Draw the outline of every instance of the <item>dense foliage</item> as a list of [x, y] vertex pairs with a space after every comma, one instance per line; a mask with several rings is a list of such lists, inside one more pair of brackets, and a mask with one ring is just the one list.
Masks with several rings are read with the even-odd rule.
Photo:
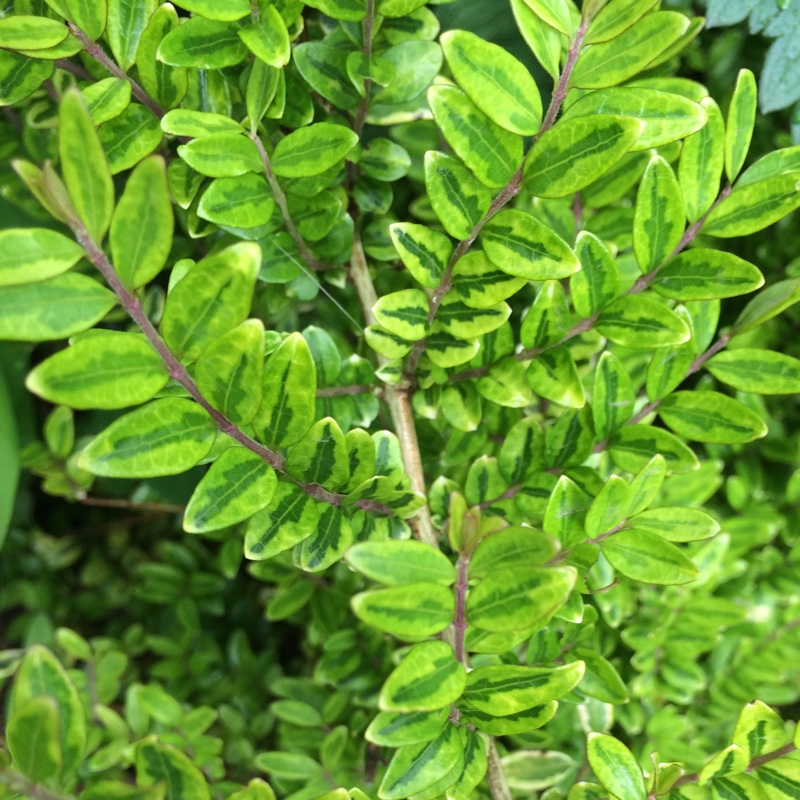
[[[732, 63], [730, 39], [708, 40], [689, 3], [619, 0], [514, 0], [494, 8], [494, 26], [517, 29], [529, 51], [520, 55], [462, 28], [439, 32], [450, 7], [414, 0], [18, 0], [0, 16], [0, 182], [4, 224], [0, 240], [0, 532], [8, 531], [0, 560], [0, 606], [5, 618], [0, 680], [5, 698], [5, 738], [0, 744], [0, 797], [160, 800], [330, 800], [540, 797], [544, 800], [796, 800], [800, 795], [800, 740], [793, 721], [800, 696], [800, 440], [795, 399], [800, 389], [800, 267], [795, 210], [800, 206], [800, 153], [787, 116], [759, 117], [755, 73]], [[707, 3], [715, 25], [732, 24], [767, 10], [788, 26], [800, 8], [795, 3]], [[787, 67], [760, 94], [791, 96], [796, 38], [786, 37]]]

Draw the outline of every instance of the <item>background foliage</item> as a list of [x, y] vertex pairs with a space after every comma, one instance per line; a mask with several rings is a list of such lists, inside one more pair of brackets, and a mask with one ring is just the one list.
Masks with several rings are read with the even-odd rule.
[[177, 3], [16, 0], [0, 16], [0, 212], [0, 495], [2, 647], [0, 673], [5, 704], [0, 796], [42, 798], [397, 799], [539, 796], [544, 800], [798, 798], [800, 786], [795, 727], [800, 669], [797, 394], [800, 390], [797, 113], [799, 0], [721, 3], [530, 0], [428, 4], [414, 0], [183, 0]]

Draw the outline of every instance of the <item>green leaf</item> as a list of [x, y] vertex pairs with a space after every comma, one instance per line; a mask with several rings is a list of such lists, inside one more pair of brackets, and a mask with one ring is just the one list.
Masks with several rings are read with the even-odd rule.
[[50, 78], [54, 70], [54, 63], [47, 61], [35, 60], [27, 56], [21, 55], [0, 49], [0, 105], [6, 106], [14, 104], [24, 99], [38, 89], [42, 82]]
[[261, 250], [254, 242], [240, 242], [203, 259], [184, 276], [168, 295], [160, 327], [165, 340], [175, 354], [186, 359], [194, 360], [216, 339], [242, 323], [248, 315], [255, 282], [261, 265]]
[[567, 754], [555, 751], [534, 752], [530, 751], [518, 751], [504, 757], [501, 762], [509, 784], [512, 790], [529, 794], [552, 786], [558, 782], [562, 782], [575, 774], [576, 762]]
[[449, 239], [440, 233], [421, 225], [410, 223], [397, 223], [390, 226], [390, 230], [392, 241], [403, 263], [415, 279], [424, 286], [431, 288], [437, 287], [452, 254], [452, 245]]
[[248, 49], [238, 36], [239, 27], [232, 23], [207, 19], [199, 16], [186, 20], [178, 27], [167, 32], [158, 46], [157, 55], [158, 60], [170, 66], [206, 69], [219, 69], [237, 65], [248, 55]]
[[737, 319], [732, 330], [732, 335], [738, 335], [763, 324], [796, 303], [800, 300], [800, 279], [795, 278], [778, 282], [763, 290], [747, 304]]
[[308, 483], [321, 485], [332, 491], [346, 484], [350, 477], [348, 456], [344, 435], [336, 421], [329, 416], [316, 422], [299, 442], [292, 447], [286, 463], [287, 472], [295, 477]]
[[584, 662], [586, 671], [580, 685], [580, 691], [589, 696], [597, 699], [604, 703], [623, 704], [629, 702], [629, 694], [624, 682], [615, 668], [608, 660], [593, 650], [586, 648], [575, 648], [569, 655], [569, 659], [579, 659]]
[[501, 472], [511, 485], [522, 483], [526, 478], [542, 470], [544, 458], [544, 436], [540, 422], [533, 418], [524, 418], [515, 424], [510, 430], [501, 447], [498, 462], [499, 468]]
[[417, 289], [408, 289], [381, 296], [373, 308], [373, 312], [378, 322], [391, 333], [396, 335], [407, 341], [416, 341], [425, 337], [428, 323], [428, 301], [424, 291]]
[[283, 177], [298, 178], [317, 175], [334, 166], [342, 160], [358, 141], [358, 136], [348, 128], [330, 123], [316, 123], [293, 132], [281, 140], [276, 147], [271, 160], [272, 169], [275, 174]]
[[198, 217], [220, 225], [241, 228], [255, 228], [266, 224], [272, 216], [276, 204], [265, 180], [260, 176], [248, 173], [237, 177], [219, 178], [213, 181], [203, 194], [197, 208]]
[[174, 68], [157, 60], [157, 52], [161, 42], [166, 35], [177, 28], [179, 24], [178, 14], [170, 3], [159, 7], [150, 17], [145, 30], [142, 35], [136, 55], [137, 69], [143, 88], [164, 108], [175, 108], [186, 94], [188, 89], [188, 77], [186, 68]]
[[114, 189], [106, 158], [93, 122], [80, 93], [76, 90], [70, 90], [63, 96], [60, 109], [59, 149], [64, 180], [74, 207], [93, 239], [99, 243], [105, 234], [111, 221], [114, 204]]
[[734, 181], [741, 170], [748, 152], [753, 132], [757, 107], [757, 89], [755, 77], [749, 69], [741, 69], [738, 74], [736, 84], [729, 108], [726, 125], [725, 146], [725, 166], [726, 174], [730, 182]]
[[200, 392], [213, 406], [235, 424], [240, 425], [249, 424], [260, 406], [264, 356], [264, 329], [260, 320], [250, 319], [215, 340], [202, 352], [196, 364], [195, 377]]
[[262, 403], [252, 424], [264, 442], [273, 447], [284, 447], [300, 442], [314, 422], [316, 386], [316, 375], [313, 360], [305, 339], [298, 333], [291, 333], [269, 357], [264, 370]]
[[451, 623], [455, 610], [455, 601], [452, 591], [445, 586], [428, 582], [420, 582], [359, 593], [352, 598], [351, 605], [356, 616], [367, 624], [403, 639], [429, 637], [443, 630]]
[[77, 244], [63, 235], [51, 230], [42, 228], [26, 228], [0, 230], [0, 287], [18, 284], [33, 283], [59, 275], [68, 270], [84, 255], [82, 248]]
[[564, 603], [575, 584], [576, 574], [573, 568], [560, 567], [546, 569], [533, 567], [523, 573], [514, 569], [499, 570], [481, 581], [470, 593], [467, 604], [467, 617], [470, 625], [489, 631], [508, 631], [525, 630], [544, 625]]
[[619, 468], [629, 472], [636, 472], [646, 467], [652, 458], [659, 454], [664, 457], [669, 471], [676, 473], [691, 472], [699, 467], [699, 462], [690, 448], [666, 430], [648, 425], [625, 425], [613, 435], [610, 442], [610, 451], [613, 461]]
[[549, 75], [556, 81], [559, 76], [559, 65], [562, 46], [562, 36], [559, 31], [552, 27], [537, 16], [525, 0], [511, 0], [512, 11], [519, 31], [538, 61]]
[[[138, 288], [153, 279], [165, 265], [172, 245], [173, 217], [163, 158], [154, 156], [143, 161], [136, 167], [128, 179], [125, 190], [113, 215], [110, 232], [110, 246], [115, 270], [124, 284], [131, 289]], [[140, 235], [143, 230], [147, 230], [147, 236]]]
[[234, 447], [227, 450], [214, 462], [193, 493], [184, 514], [183, 527], [188, 533], [201, 533], [226, 528], [251, 517], [270, 503], [277, 487], [277, 480], [274, 470], [260, 456], [243, 448]]
[[87, 730], [84, 708], [81, 697], [59, 661], [51, 652], [41, 645], [34, 645], [28, 648], [16, 674], [11, 695], [12, 708], [23, 711], [28, 703], [37, 698], [55, 699], [58, 710], [58, 729], [60, 737], [61, 780], [70, 779], [85, 755]]
[[683, 584], [695, 580], [700, 574], [696, 566], [675, 546], [656, 534], [634, 529], [621, 531], [604, 540], [601, 545], [603, 554], [615, 569], [625, 576], [640, 582], [661, 585]]
[[791, 758], [781, 758], [770, 762], [758, 768], [756, 774], [761, 785], [764, 797], [774, 797], [778, 800], [785, 798], [791, 800], [800, 790], [800, 769], [796, 760]]
[[529, 365], [526, 374], [528, 385], [540, 396], [566, 407], [577, 409], [583, 408], [586, 402], [586, 395], [575, 363], [568, 347], [555, 347], [539, 354]]
[[511, 408], [526, 408], [532, 401], [532, 394], [528, 385], [525, 368], [521, 363], [513, 358], [509, 357], [497, 362], [491, 366], [487, 375], [480, 378], [476, 385], [477, 389], [481, 396], [499, 405]]
[[410, 712], [417, 711], [435, 711], [450, 705], [460, 697], [466, 684], [467, 676], [464, 667], [457, 661], [450, 645], [440, 641], [429, 641], [415, 645], [385, 681], [379, 696], [379, 708], [383, 711]]
[[591, 453], [595, 443], [595, 436], [591, 412], [587, 406], [579, 409], [569, 409], [561, 415], [553, 427], [549, 429], [546, 437], [545, 464], [547, 469], [558, 467], [565, 468], [582, 464]]
[[698, 509], [679, 507], [663, 507], [635, 514], [629, 518], [631, 526], [636, 529], [656, 534], [669, 541], [676, 542], [687, 542], [707, 539], [717, 534], [720, 530], [720, 526], [713, 517]]
[[178, 154], [193, 169], [202, 174], [213, 178], [226, 177], [235, 177], [250, 172], [262, 172], [263, 166], [256, 145], [245, 136], [233, 133], [218, 133], [204, 136], [178, 147]]
[[717, 104], [710, 98], [704, 98], [700, 101], [707, 114], [707, 123], [703, 128], [685, 139], [681, 153], [678, 171], [678, 177], [688, 218], [691, 223], [695, 223], [711, 208], [719, 192], [720, 182], [724, 166], [724, 150], [725, 128], [723, 117]]
[[161, 143], [163, 136], [158, 119], [144, 106], [137, 104], [130, 104], [119, 115], [100, 126], [98, 134], [106, 155], [110, 171], [112, 175], [131, 168], [155, 150]]
[[38, 365], [26, 378], [26, 385], [29, 390], [49, 401], [80, 409], [102, 408], [115, 409], [140, 404], [149, 400], [165, 386], [170, 376], [160, 357], [144, 338], [135, 334], [103, 330], [102, 334], [79, 339], [68, 348], [60, 351]]
[[318, 9], [328, 16], [335, 19], [353, 22], [357, 22], [363, 19], [366, 14], [366, 0], [313, 0], [306, 4]]
[[38, 16], [16, 15], [0, 18], [0, 47], [6, 49], [29, 50], [39, 50], [53, 47], [65, 40], [69, 32], [66, 26], [59, 21]]
[[464, 764], [461, 776], [455, 784], [446, 790], [447, 800], [467, 800], [483, 779], [486, 774], [488, 766], [488, 757], [485, 739], [467, 728], [461, 728], [462, 737], [466, 740], [464, 744]]
[[336, 506], [328, 505], [322, 509], [319, 515], [319, 520], [312, 535], [303, 541], [300, 551], [300, 566], [305, 570], [311, 572], [322, 571], [341, 559], [345, 552], [353, 542], [354, 534], [350, 521]]
[[800, 172], [794, 172], [734, 189], [732, 193], [711, 211], [702, 228], [702, 234], [726, 238], [749, 235], [776, 222], [800, 206]]
[[[450, 724], [438, 737], [431, 742], [405, 746], [397, 750], [390, 763], [378, 790], [378, 796], [384, 800], [400, 800], [419, 793], [436, 783], [452, 772], [462, 770], [464, 757], [462, 744], [458, 729]], [[459, 775], [455, 775], [453, 782], [457, 780]]]
[[118, 419], [96, 437], [80, 454], [79, 465], [93, 474], [114, 477], [151, 477], [181, 473], [198, 463], [209, 451], [216, 435], [216, 426], [208, 414], [193, 401], [174, 397], [156, 400]]
[[289, 62], [291, 53], [290, 46], [290, 38], [284, 22], [277, 8], [273, 5], [268, 5], [262, 12], [261, 20], [239, 30], [238, 35], [254, 55], [263, 62], [273, 67], [282, 68]]
[[495, 123], [505, 130], [522, 135], [534, 135], [539, 131], [542, 119], [542, 106], [537, 87], [526, 67], [500, 46], [486, 41], [468, 31], [458, 30], [444, 33], [440, 41], [449, 66], [456, 80], [475, 105]]
[[479, 730], [492, 736], [502, 736], [526, 733], [540, 728], [549, 722], [555, 715], [558, 705], [555, 701], [534, 707], [518, 713], [499, 717], [472, 707], [463, 700], [459, 704], [464, 719], [474, 725]]
[[449, 707], [437, 712], [418, 712], [407, 714], [392, 712], [380, 712], [369, 725], [364, 735], [367, 741], [377, 745], [389, 747], [397, 747], [431, 741], [437, 737], [448, 722]]
[[634, 250], [641, 272], [647, 273], [664, 263], [673, 253], [683, 236], [686, 218], [680, 188], [671, 167], [660, 155], [654, 155], [646, 169], [638, 191], [634, 218], [633, 237]]
[[189, 110], [180, 108], [170, 111], [165, 114], [160, 123], [162, 130], [166, 133], [174, 135], [195, 138], [218, 133], [242, 133], [241, 126], [233, 120], [224, 115], [210, 112]]
[[304, 42], [293, 49], [293, 61], [299, 72], [312, 89], [339, 108], [347, 110], [356, 106], [361, 99], [350, 82], [347, 72], [347, 52], [320, 42]]
[[264, 510], [256, 514], [248, 521], [245, 533], [244, 551], [246, 558], [254, 560], [266, 560], [294, 546], [309, 536], [317, 527], [319, 515], [316, 502], [298, 487], [291, 483], [279, 482], [270, 502]]
[[446, 295], [440, 306], [436, 319], [441, 328], [456, 338], [469, 340], [484, 335], [501, 327], [508, 319], [511, 313], [511, 309], [505, 302], [501, 302], [491, 307], [479, 309], [471, 308], [460, 301], [455, 294]]
[[269, 66], [259, 59], [255, 59], [252, 66], [246, 89], [246, 104], [250, 133], [255, 134], [262, 119], [267, 112], [275, 97], [283, 74], [280, 70]]
[[752, 776], [745, 774], [741, 774], [730, 777], [718, 778], [712, 782], [712, 795], [715, 800], [740, 800], [772, 800], [763, 787], [762, 783]]
[[96, 41], [103, 33], [106, 26], [107, 16], [107, 0], [62, 0], [67, 9], [69, 18], [84, 32], [91, 41]]
[[524, 318], [520, 331], [520, 340], [525, 348], [538, 348], [559, 343], [563, 338], [569, 327], [569, 307], [565, 292], [561, 284], [557, 281], [546, 281], [541, 287], [533, 304]]
[[611, 353], [607, 351], [602, 354], [597, 366], [592, 399], [592, 412], [596, 434], [602, 440], [606, 439], [628, 421], [633, 413], [635, 398], [630, 377], [621, 362]]
[[762, 394], [792, 394], [800, 391], [800, 360], [784, 354], [769, 350], [748, 348], [731, 350], [719, 353], [706, 363], [706, 367], [714, 377], [740, 391]]
[[490, 187], [501, 187], [508, 183], [521, 165], [523, 156], [522, 138], [500, 127], [487, 116], [462, 92], [453, 86], [437, 85], [429, 90], [428, 99], [436, 122], [445, 138], [454, 151], [481, 182]]
[[584, 662], [579, 661], [553, 669], [521, 666], [499, 665], [479, 667], [471, 671], [468, 676], [463, 701], [473, 708], [496, 717], [502, 717], [523, 712], [565, 696], [580, 682], [584, 674]]
[[486, 578], [496, 571], [510, 568], [516, 566], [520, 569], [541, 566], [549, 562], [557, 553], [558, 543], [550, 537], [532, 528], [520, 526], [512, 526], [487, 536], [480, 541], [470, 560], [469, 569], [470, 578]]
[[67, 273], [46, 281], [0, 288], [0, 306], [4, 310], [0, 316], [0, 339], [12, 341], [45, 341], [62, 339], [90, 328], [104, 317], [116, 303], [116, 297], [96, 281], [82, 274]]
[[141, 0], [131, 3], [124, 0], [108, 0], [108, 13], [106, 31], [106, 36], [117, 64], [125, 72], [136, 63], [137, 51], [141, 38], [150, 18], [159, 6], [157, 0]]
[[422, 542], [410, 541], [372, 542], [361, 542], [348, 549], [345, 559], [352, 568], [374, 581], [388, 585], [400, 585], [427, 581], [447, 586], [451, 585], [455, 579], [455, 570], [449, 559], [440, 551]]
[[601, 334], [617, 344], [636, 349], [645, 349], [677, 345], [689, 341], [691, 334], [689, 327], [678, 315], [662, 303], [644, 295], [637, 294], [624, 296], [607, 307], [601, 314], [596, 328]]
[[589, 26], [584, 40], [585, 44], [595, 44], [612, 40], [628, 29], [656, 5], [656, 0], [611, 0], [592, 20]]
[[740, 402], [716, 392], [706, 391], [682, 391], [674, 393], [661, 403], [659, 410], [662, 419], [675, 433], [688, 439], [701, 442], [730, 444], [748, 442], [766, 435], [768, 428], [759, 415]]
[[646, 800], [647, 791], [645, 787], [642, 771], [632, 753], [620, 741], [609, 735], [592, 732], [588, 734], [587, 757], [594, 773], [609, 793], [627, 800]]
[[657, 495], [663, 483], [666, 473], [666, 459], [658, 453], [640, 470], [630, 483], [630, 501], [629, 514], [634, 516], [650, 506]]
[[482, 229], [481, 240], [486, 256], [498, 267], [507, 274], [528, 280], [545, 280], [566, 278], [579, 270], [581, 265], [568, 245], [547, 226], [526, 212], [517, 210], [504, 210], [493, 217]]
[[570, 106], [561, 119], [570, 119], [605, 114], [639, 119], [644, 125], [641, 135], [631, 148], [633, 152], [659, 147], [694, 134], [706, 125], [707, 115], [702, 105], [680, 95], [654, 89], [615, 87], [591, 92]]
[[300, 753], [273, 751], [258, 754], [254, 760], [256, 767], [270, 773], [279, 778], [298, 781], [305, 781], [321, 772], [321, 767], [314, 759], [307, 755]]
[[460, 160], [447, 154], [431, 150], [426, 152], [424, 161], [426, 190], [433, 209], [448, 234], [458, 239], [465, 239], [469, 237], [473, 229], [488, 210], [492, 199], [490, 190], [480, 182]]
[[676, 300], [705, 300], [731, 297], [749, 293], [761, 287], [764, 283], [763, 275], [755, 266], [731, 253], [703, 248], [697, 248], [682, 253], [672, 259], [660, 269], [653, 283], [654, 290], [661, 295]]
[[749, 761], [744, 750], [734, 743], [711, 758], [700, 771], [698, 785], [705, 785], [712, 779], [744, 772], [749, 765]]
[[610, 170], [614, 165], [636, 143], [644, 128], [644, 124], [636, 118], [597, 114], [589, 117], [580, 117], [561, 121], [539, 138], [532, 147], [525, 161], [524, 172], [524, 186], [534, 195], [547, 198], [558, 198], [568, 196], [588, 185]]
[[29, 699], [14, 708], [9, 717], [6, 730], [6, 738], [8, 749], [18, 769], [31, 780], [37, 782], [47, 781], [58, 775], [62, 767], [62, 757], [59, 724], [59, 708], [55, 698], [48, 696], [38, 696]]
[[571, 87], [586, 89], [595, 89], [619, 85], [633, 77], [653, 61], [685, 33], [691, 21], [681, 13], [670, 11], [658, 11], [645, 16], [611, 41], [595, 45], [583, 51], [578, 59], [570, 80]]
[[463, 303], [471, 308], [481, 309], [491, 307], [513, 295], [526, 284], [524, 279], [512, 276], [497, 268], [487, 257], [483, 250], [475, 250], [468, 253], [458, 261], [452, 271], [453, 288]]
[[176, 0], [175, 4], [184, 9], [207, 19], [223, 21], [235, 21], [249, 15], [251, 11], [250, 3], [246, 0]]
[[576, 312], [583, 318], [588, 318], [600, 311], [618, 296], [621, 286], [621, 280], [619, 270], [613, 257], [601, 240], [587, 231], [580, 231], [575, 242], [575, 254], [582, 268], [572, 275], [569, 282], [570, 294]]
[[611, 475], [595, 498], [586, 516], [585, 527], [586, 535], [593, 539], [602, 534], [609, 532], [627, 517], [630, 499], [630, 493], [628, 483], [617, 475]]
[[136, 748], [136, 775], [137, 785], [146, 787], [165, 782], [170, 800], [209, 800], [210, 796], [208, 785], [203, 774], [195, 763], [174, 746], [159, 742], [154, 735], [141, 741]]
[[779, 149], [762, 156], [741, 175], [737, 182], [737, 187], [741, 188], [746, 185], [793, 172], [800, 172], [800, 144], [796, 146]]

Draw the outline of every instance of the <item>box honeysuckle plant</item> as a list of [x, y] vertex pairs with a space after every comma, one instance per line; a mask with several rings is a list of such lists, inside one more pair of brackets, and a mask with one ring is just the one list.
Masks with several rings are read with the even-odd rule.
[[[741, 69], [729, 97], [717, 98], [678, 70], [705, 21], [654, 0], [497, 0], [497, 12], [519, 31], [553, 86], [545, 103], [528, 67], [504, 49], [466, 30], [444, 31], [425, 0], [17, 0], [0, 17], [1, 194], [25, 222], [0, 231], [0, 340], [31, 343], [26, 387], [48, 408], [40, 439], [22, 449], [22, 464], [43, 479], [43, 490], [86, 511], [106, 505], [160, 515], [150, 544], [125, 528], [107, 537], [34, 534], [36, 556], [52, 571], [82, 561], [80, 603], [25, 557], [4, 601], [40, 613], [0, 658], [8, 708], [0, 756], [0, 796], [45, 799], [446, 800], [532, 798], [547, 800], [777, 800], [800, 797], [800, 763], [793, 721], [800, 696], [800, 483], [796, 422], [800, 361], [794, 356], [800, 268], [742, 258], [752, 235], [780, 236], [800, 202], [800, 146], [750, 153], [758, 98], [753, 73]], [[190, 485], [186, 506], [165, 504], [158, 480], [180, 474]], [[104, 611], [115, 618], [101, 635], [82, 635], [80, 620]], [[25, 544], [12, 528], [4, 560]], [[34, 580], [47, 587], [48, 602], [31, 600]]]

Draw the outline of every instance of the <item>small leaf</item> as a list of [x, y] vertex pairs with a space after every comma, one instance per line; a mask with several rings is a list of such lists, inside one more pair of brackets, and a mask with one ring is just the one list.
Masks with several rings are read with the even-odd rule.
[[451, 590], [438, 584], [423, 582], [359, 593], [352, 598], [351, 605], [356, 616], [366, 623], [400, 638], [415, 638], [431, 636], [443, 630], [451, 623], [455, 609], [455, 600]]
[[711, 208], [718, 194], [724, 165], [724, 149], [725, 131], [724, 120], [717, 104], [710, 98], [705, 98], [700, 102], [707, 112], [707, 122], [705, 126], [685, 139], [681, 153], [678, 171], [678, 177], [688, 218], [691, 223], [696, 222]]
[[115, 175], [134, 166], [151, 153], [161, 144], [163, 136], [158, 120], [151, 111], [138, 104], [130, 104], [117, 116], [100, 126], [98, 134], [105, 152], [111, 174]]
[[53, 47], [65, 40], [69, 32], [68, 28], [62, 23], [56, 20], [38, 16], [18, 14], [0, 19], [0, 48], [16, 50], [40, 50]]
[[683, 391], [673, 393], [659, 406], [659, 413], [666, 424], [679, 435], [692, 440], [701, 442], [730, 444], [748, 442], [766, 435], [767, 427], [759, 415], [740, 402], [716, 392], [706, 391]]
[[59, 727], [59, 708], [55, 698], [48, 696], [37, 696], [29, 699], [13, 709], [8, 720], [6, 731], [7, 746], [15, 764], [22, 773], [33, 781], [38, 782], [48, 781], [58, 775], [62, 767], [62, 757]]
[[157, 741], [155, 735], [141, 740], [136, 749], [136, 779], [139, 786], [147, 787], [159, 783], [165, 783], [168, 788], [169, 796], [175, 800], [209, 800], [210, 796], [208, 785], [203, 774], [195, 763], [174, 746]]
[[239, 27], [231, 22], [218, 21], [196, 16], [184, 21], [180, 26], [169, 31], [163, 38], [158, 46], [157, 57], [159, 61], [170, 66], [206, 69], [219, 69], [236, 65], [243, 61], [248, 53], [248, 49], [238, 36]]
[[57, 276], [70, 269], [84, 254], [83, 249], [76, 243], [59, 233], [43, 228], [24, 228], [0, 230], [0, 287], [18, 284], [33, 283]]
[[598, 331], [612, 341], [623, 346], [638, 349], [643, 349], [676, 345], [689, 341], [691, 333], [689, 328], [683, 320], [666, 306], [644, 295], [637, 294], [624, 296], [605, 309], [600, 316], [597, 326]]
[[412, 541], [393, 541], [389, 542], [361, 542], [348, 549], [345, 559], [354, 569], [374, 581], [388, 585], [400, 585], [427, 581], [447, 586], [451, 585], [455, 579], [455, 571], [449, 559], [440, 551], [422, 542]]
[[425, 287], [436, 288], [439, 283], [452, 254], [452, 244], [447, 237], [425, 226], [411, 223], [396, 223], [390, 226], [392, 241], [403, 263], [415, 279]]
[[431, 741], [437, 737], [448, 722], [449, 707], [441, 711], [433, 712], [416, 712], [407, 714], [392, 712], [380, 712], [369, 725], [364, 735], [367, 741], [380, 746], [397, 747]]
[[329, 416], [314, 423], [302, 439], [293, 446], [289, 453], [286, 464], [286, 469], [289, 474], [307, 483], [322, 485], [330, 491], [346, 484], [350, 476], [348, 455], [344, 436], [337, 422]]
[[679, 300], [706, 300], [731, 297], [749, 293], [761, 287], [764, 282], [763, 275], [755, 266], [731, 253], [703, 248], [697, 248], [682, 253], [669, 261], [660, 269], [653, 283], [654, 290], [663, 296]]
[[290, 38], [284, 22], [277, 8], [272, 4], [261, 10], [261, 20], [239, 30], [238, 35], [256, 57], [263, 62], [273, 67], [282, 68], [289, 62], [291, 53], [290, 46]]
[[635, 23], [656, 5], [656, 0], [613, 0], [603, 7], [590, 23], [585, 40], [586, 45], [609, 41], [616, 38]]
[[620, 468], [630, 472], [636, 472], [644, 468], [655, 455], [660, 454], [666, 461], [667, 467], [671, 472], [680, 473], [690, 472], [698, 468], [699, 462], [691, 449], [668, 431], [654, 426], [637, 424], [624, 426], [613, 435], [610, 442], [610, 450], [613, 461]]
[[425, 337], [428, 323], [428, 301], [426, 295], [420, 289], [408, 289], [381, 296], [373, 308], [373, 312], [378, 322], [391, 333], [411, 342], [419, 340]]
[[250, 518], [246, 526], [244, 549], [246, 558], [254, 560], [265, 560], [293, 547], [306, 538], [315, 530], [318, 523], [319, 515], [316, 502], [293, 483], [279, 482], [268, 506]]
[[142, 34], [136, 54], [136, 64], [139, 77], [144, 89], [164, 108], [173, 108], [178, 105], [188, 91], [187, 69], [169, 66], [157, 60], [157, 52], [161, 42], [166, 35], [178, 27], [179, 21], [177, 13], [171, 3], [160, 6], [149, 18], [146, 28]]
[[587, 231], [580, 231], [576, 239], [575, 254], [582, 268], [571, 276], [569, 284], [571, 298], [576, 311], [582, 318], [588, 318], [600, 311], [618, 296], [621, 286], [621, 280], [619, 270], [613, 257], [601, 240]]
[[108, 0], [108, 14], [106, 30], [106, 37], [119, 67], [126, 73], [136, 63], [138, 47], [143, 33], [148, 24], [149, 19], [159, 6], [157, 0], [146, 0], [142, 2], [128, 3], [123, 0]]
[[725, 164], [726, 174], [730, 182], [734, 181], [742, 168], [749, 149], [752, 136], [757, 108], [757, 89], [755, 77], [749, 69], [741, 69], [738, 74], [736, 84], [729, 108], [726, 126], [725, 147]]
[[199, 462], [209, 451], [216, 435], [216, 426], [208, 414], [193, 401], [174, 397], [169, 397], [154, 401], [118, 419], [100, 434], [80, 453], [79, 466], [93, 474], [114, 477], [149, 477], [178, 474], [187, 470]]
[[601, 545], [603, 554], [615, 569], [627, 577], [640, 582], [661, 585], [683, 584], [695, 580], [699, 574], [699, 570], [677, 547], [658, 535], [640, 530], [624, 530], [604, 540]]
[[618, 476], [612, 474], [595, 498], [586, 516], [585, 529], [587, 536], [593, 539], [613, 529], [628, 516], [630, 497], [629, 487], [626, 481]]
[[740, 391], [762, 394], [791, 394], [800, 392], [800, 360], [784, 354], [768, 350], [738, 348], [717, 354], [706, 363], [706, 367], [714, 377]]
[[632, 753], [618, 740], [608, 735], [593, 732], [588, 734], [587, 756], [594, 773], [609, 793], [627, 800], [646, 800], [647, 793], [644, 782], [642, 771]]
[[234, 447], [225, 451], [212, 465], [194, 491], [184, 514], [183, 527], [188, 533], [202, 533], [229, 527], [252, 516], [270, 503], [277, 487], [277, 480], [274, 470], [260, 456], [243, 448]]
[[636, 529], [656, 534], [669, 541], [678, 542], [698, 541], [712, 537], [719, 532], [720, 526], [713, 517], [698, 509], [679, 507], [665, 507], [637, 513], [629, 518], [631, 526]]
[[737, 319], [733, 327], [732, 334], [737, 335], [761, 325], [779, 314], [796, 303], [800, 300], [800, 279], [795, 278], [778, 282], [763, 290], [747, 304]]
[[239, 176], [249, 172], [261, 172], [263, 167], [256, 145], [245, 136], [233, 133], [219, 133], [201, 137], [178, 147], [178, 154], [190, 167], [203, 175], [214, 178]]
[[410, 712], [417, 711], [435, 711], [450, 705], [460, 697], [466, 684], [467, 676], [464, 667], [457, 661], [450, 645], [440, 641], [430, 641], [418, 644], [413, 647], [386, 680], [380, 692], [379, 707], [382, 711]]
[[354, 533], [349, 519], [335, 506], [327, 505], [320, 511], [316, 529], [311, 535], [303, 541], [300, 547], [300, 567], [309, 572], [318, 572], [326, 569], [341, 559], [354, 540]]
[[598, 362], [595, 378], [592, 401], [592, 410], [595, 429], [598, 436], [605, 440], [628, 421], [633, 413], [635, 397], [630, 377], [621, 362], [612, 353], [605, 351]]

